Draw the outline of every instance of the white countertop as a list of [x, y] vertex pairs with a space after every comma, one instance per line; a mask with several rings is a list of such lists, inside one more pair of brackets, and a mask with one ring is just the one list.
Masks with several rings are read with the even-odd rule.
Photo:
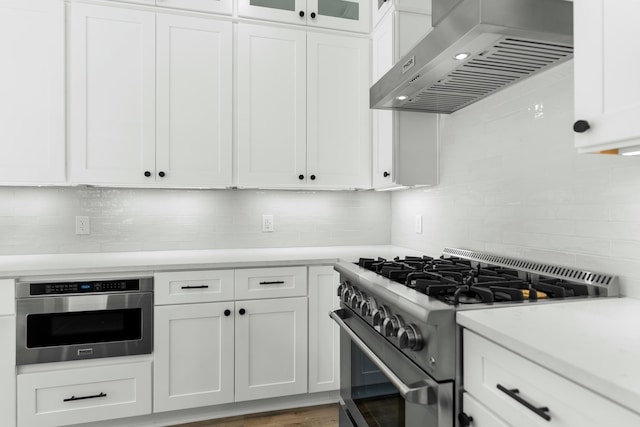
[[388, 245], [378, 246], [349, 246], [237, 249], [128, 252], [34, 255], [18, 255], [0, 256], [0, 278], [16, 278], [78, 274], [125, 272], [147, 272], [196, 269], [245, 267], [300, 265], [312, 265], [331, 264], [339, 260], [356, 261], [360, 257], [378, 257], [391, 258], [395, 256], [416, 255], [423, 254], [414, 250]]
[[602, 298], [562, 303], [533, 305], [464, 311], [456, 313], [459, 324], [607, 398], [635, 412], [640, 414], [640, 300], [629, 298]]

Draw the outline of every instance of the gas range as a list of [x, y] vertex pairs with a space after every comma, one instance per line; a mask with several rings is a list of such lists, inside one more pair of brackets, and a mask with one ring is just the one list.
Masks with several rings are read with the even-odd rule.
[[[504, 307], [522, 304], [547, 304], [618, 295], [618, 284], [615, 276], [572, 268], [518, 259], [462, 249], [446, 248], [439, 258], [426, 256], [389, 259], [377, 258], [362, 258], [356, 263], [339, 261], [333, 268], [340, 273], [339, 295], [341, 302], [341, 309], [332, 313], [334, 319], [359, 347], [372, 356], [375, 366], [386, 366], [384, 358], [399, 357], [412, 362], [433, 381], [429, 392], [437, 396], [439, 417], [431, 425], [453, 426], [453, 408], [450, 415], [445, 409], [455, 407], [454, 390], [461, 377], [460, 366], [462, 345], [455, 319], [456, 311], [463, 310]], [[356, 401], [352, 397], [343, 396], [344, 401]], [[446, 385], [448, 391], [443, 393], [442, 388]], [[351, 404], [351, 411], [355, 411], [355, 404]]]

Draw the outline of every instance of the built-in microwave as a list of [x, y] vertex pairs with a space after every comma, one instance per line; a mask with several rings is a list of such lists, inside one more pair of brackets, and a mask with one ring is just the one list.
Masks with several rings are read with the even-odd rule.
[[153, 348], [153, 278], [136, 278], [42, 282], [17, 282], [16, 287], [16, 361], [18, 365], [143, 354], [151, 353]]

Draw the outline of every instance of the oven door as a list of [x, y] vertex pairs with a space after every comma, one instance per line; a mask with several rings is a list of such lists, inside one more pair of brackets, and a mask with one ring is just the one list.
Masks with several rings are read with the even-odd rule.
[[342, 411], [340, 415], [340, 426], [369, 427], [453, 427], [453, 382], [438, 383], [416, 365], [375, 330], [347, 309], [340, 309], [329, 314], [341, 328], [340, 355]]
[[16, 337], [16, 361], [18, 365], [73, 360], [152, 353], [152, 338], [153, 300], [151, 292], [134, 293], [27, 298], [17, 300]]

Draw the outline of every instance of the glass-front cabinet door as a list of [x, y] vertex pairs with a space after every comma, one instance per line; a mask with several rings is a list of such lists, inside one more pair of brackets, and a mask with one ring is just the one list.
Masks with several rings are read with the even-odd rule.
[[238, 16], [290, 23], [366, 33], [369, 33], [371, 8], [370, 0], [238, 0]]

